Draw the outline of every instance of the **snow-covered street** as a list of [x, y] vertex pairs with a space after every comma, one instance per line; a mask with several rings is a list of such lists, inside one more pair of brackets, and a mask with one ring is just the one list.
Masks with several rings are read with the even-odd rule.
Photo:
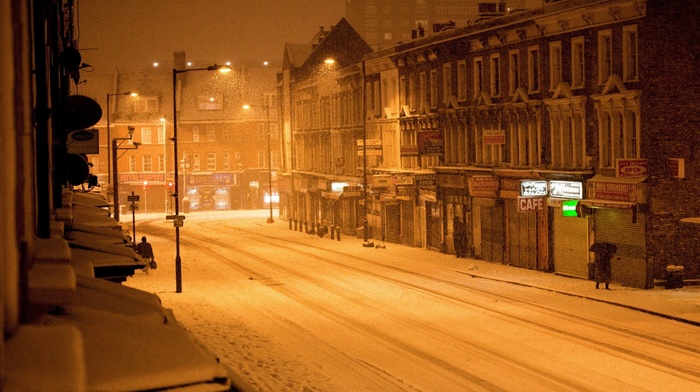
[[[181, 231], [183, 293], [175, 294], [174, 237], [172, 222], [159, 218], [137, 220], [137, 238], [145, 234], [153, 245], [159, 268], [147, 274], [137, 273], [124, 284], [159, 295], [165, 307], [173, 309], [175, 316], [236, 372], [256, 391], [366, 391], [573, 390], [694, 390], [700, 382], [700, 328], [632, 310], [534, 288], [472, 277], [468, 271], [488, 267], [488, 263], [392, 244], [383, 249], [362, 247], [362, 240], [344, 237], [338, 241], [289, 230], [286, 222], [265, 223], [266, 211], [189, 214]], [[622, 295], [614, 286], [609, 296]]]

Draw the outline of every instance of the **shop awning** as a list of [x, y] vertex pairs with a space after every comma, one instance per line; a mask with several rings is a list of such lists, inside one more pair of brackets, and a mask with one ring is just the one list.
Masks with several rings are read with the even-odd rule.
[[581, 204], [593, 208], [608, 208], [629, 209], [634, 208], [638, 203], [627, 202], [623, 201], [616, 201], [601, 199], [585, 199], [578, 202]]

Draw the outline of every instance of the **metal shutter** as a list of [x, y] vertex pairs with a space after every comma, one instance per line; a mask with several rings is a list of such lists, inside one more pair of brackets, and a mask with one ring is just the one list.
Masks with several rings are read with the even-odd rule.
[[633, 224], [633, 209], [595, 209], [595, 241], [609, 242], [617, 245], [617, 251], [611, 262], [612, 272], [611, 280], [631, 287], [646, 288], [647, 284], [645, 233], [645, 214], [637, 213], [636, 220]]
[[561, 216], [561, 208], [553, 208], [553, 237], [554, 269], [557, 274], [572, 276], [588, 279], [589, 247], [589, 222], [588, 218], [568, 217]]

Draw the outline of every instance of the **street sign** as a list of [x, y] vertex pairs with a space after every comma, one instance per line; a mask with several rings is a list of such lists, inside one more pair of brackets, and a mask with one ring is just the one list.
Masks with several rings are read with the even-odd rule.
[[183, 215], [166, 215], [166, 219], [169, 220], [183, 220], [187, 217]]
[[128, 195], [127, 197], [127, 201], [130, 202], [136, 202], [140, 200], [140, 199], [139, 195]]
[[174, 219], [173, 222], [173, 226], [176, 227], [183, 227], [184, 221], [183, 219]]
[[139, 209], [139, 208], [138, 204], [134, 203], [132, 203], [129, 207], [131, 211], [135, 211]]

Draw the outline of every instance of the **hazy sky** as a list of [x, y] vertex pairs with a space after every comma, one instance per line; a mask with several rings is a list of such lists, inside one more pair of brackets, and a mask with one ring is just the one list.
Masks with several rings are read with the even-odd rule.
[[269, 60], [278, 63], [282, 57], [285, 42], [308, 43], [322, 25], [327, 29], [338, 22], [345, 15], [345, 0], [87, 0], [83, 1], [77, 0], [76, 5], [77, 30], [76, 34], [83, 62], [95, 66], [97, 71], [115, 66], [122, 68], [142, 67], [156, 61], [172, 65], [173, 51], [185, 51], [189, 60], [223, 61], [228, 60]]

